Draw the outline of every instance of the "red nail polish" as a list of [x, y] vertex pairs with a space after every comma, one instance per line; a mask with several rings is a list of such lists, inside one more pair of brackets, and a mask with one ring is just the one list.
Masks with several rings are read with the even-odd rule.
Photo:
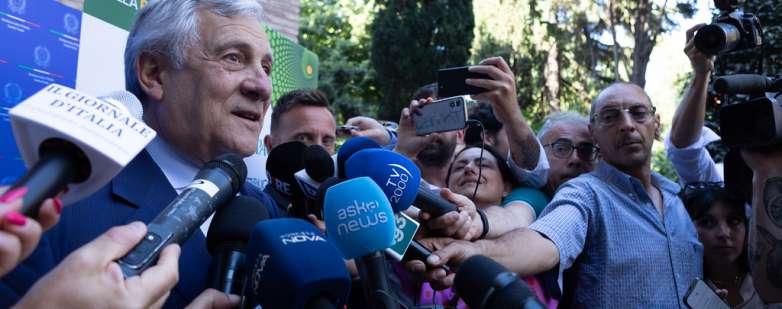
[[19, 187], [21, 188], [16, 188], [8, 191], [3, 194], [0, 198], [0, 202], [5, 203], [13, 202], [14, 201], [18, 199], [23, 197], [27, 192], [28, 191], [26, 187]]
[[23, 226], [26, 224], [27, 218], [23, 215], [17, 212], [13, 211], [9, 212], [7, 212], [4, 217], [9, 223], [19, 226]]
[[61, 202], [60, 198], [54, 198], [53, 201], [55, 208], [58, 214], [61, 214], [63, 206], [62, 202]]

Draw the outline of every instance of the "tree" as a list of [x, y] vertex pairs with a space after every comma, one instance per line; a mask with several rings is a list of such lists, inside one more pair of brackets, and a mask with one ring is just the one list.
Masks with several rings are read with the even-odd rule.
[[365, 29], [374, 14], [373, 4], [364, 1], [352, 0], [301, 0], [299, 43], [320, 57], [318, 89], [324, 92], [330, 101], [338, 119], [342, 121], [356, 115], [375, 115], [377, 111], [376, 103], [381, 98], [375, 77], [375, 72], [370, 63], [370, 39]]
[[402, 0], [377, 0], [378, 10], [370, 27], [372, 39], [371, 52], [371, 63], [376, 72], [378, 89], [383, 94], [379, 101], [379, 117], [383, 119], [395, 120], [399, 119], [400, 111], [407, 106], [414, 91], [419, 87], [436, 81], [436, 71], [441, 68], [466, 65], [469, 57], [469, 48], [473, 38], [474, 19], [471, 1], [463, 0], [445, 1], [441, 0], [408, 1]]

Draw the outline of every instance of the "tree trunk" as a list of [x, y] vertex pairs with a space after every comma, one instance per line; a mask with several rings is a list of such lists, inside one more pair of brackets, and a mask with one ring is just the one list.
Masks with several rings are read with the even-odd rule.
[[653, 14], [653, 3], [649, 0], [640, 0], [635, 12], [636, 21], [633, 28], [635, 45], [632, 54], [633, 66], [630, 81], [644, 88], [646, 80], [645, 78], [647, 66], [649, 62], [651, 53], [656, 43], [657, 37], [662, 30], [662, 25], [666, 16], [666, 10], [668, 1], [666, 0], [661, 8], [659, 20], [655, 20]]
[[615, 81], [618, 81], [620, 79], [619, 70], [619, 63], [621, 60], [619, 54], [620, 46], [617, 39], [616, 28], [615, 5], [614, 7], [615, 0], [610, 0], [609, 5], [609, 24], [613, 42], [613, 76]]
[[549, 45], [549, 47], [545, 69], [545, 78], [546, 98], [548, 102], [549, 112], [557, 112], [561, 110], [559, 95], [560, 95], [560, 79], [559, 56], [559, 52], [557, 42], [552, 40]]

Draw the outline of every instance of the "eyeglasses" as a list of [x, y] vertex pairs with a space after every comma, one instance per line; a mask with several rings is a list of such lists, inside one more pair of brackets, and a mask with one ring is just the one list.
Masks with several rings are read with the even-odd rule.
[[622, 112], [628, 112], [631, 118], [638, 123], [645, 123], [650, 120], [657, 110], [655, 106], [648, 107], [644, 105], [636, 105], [628, 108], [606, 108], [602, 110], [593, 117], [593, 120], [597, 120], [598, 124], [605, 126], [613, 126], [620, 117]]
[[685, 185], [680, 194], [682, 199], [686, 200], [710, 190], [721, 190], [725, 188], [724, 182], [693, 182]]
[[588, 142], [584, 142], [574, 145], [569, 139], [559, 139], [550, 144], [544, 145], [544, 147], [550, 147], [555, 157], [562, 159], [569, 159], [575, 149], [578, 157], [585, 161], [595, 161], [599, 152], [599, 148], [593, 144]]

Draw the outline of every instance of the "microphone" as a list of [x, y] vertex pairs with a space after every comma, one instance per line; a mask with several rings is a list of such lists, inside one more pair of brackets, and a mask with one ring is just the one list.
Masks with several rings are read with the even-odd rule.
[[454, 287], [458, 293], [471, 308], [478, 309], [511, 308], [536, 309], [546, 308], [540, 304], [524, 282], [519, 279], [517, 275], [488, 257], [479, 255], [468, 258], [459, 268], [454, 279]]
[[259, 200], [245, 196], [237, 196], [228, 204], [217, 211], [211, 222], [206, 239], [206, 246], [212, 258], [208, 276], [209, 280], [209, 287], [216, 289], [227, 294], [240, 294], [244, 285], [245, 263], [245, 247], [257, 222], [268, 219], [269, 215], [266, 207]]
[[355, 259], [359, 269], [365, 296], [373, 308], [391, 308], [398, 307], [397, 302], [391, 298], [388, 292], [387, 270], [383, 250], [394, 244], [395, 225], [392, 208], [385, 194], [373, 180], [367, 177], [358, 177], [333, 185], [326, 191], [324, 207], [324, 216], [327, 232], [346, 259]]
[[323, 147], [319, 145], [311, 145], [306, 148], [302, 154], [302, 162], [303, 168], [294, 174], [295, 179], [304, 195], [311, 200], [317, 200], [318, 196], [318, 189], [323, 181], [330, 177], [336, 176], [335, 169], [335, 161]]
[[713, 83], [714, 90], [719, 93], [730, 95], [739, 94], [763, 94], [767, 92], [778, 92], [782, 91], [782, 79], [775, 79], [761, 75], [749, 74], [738, 74], [734, 75], [722, 76], [715, 79]]
[[302, 159], [302, 154], [308, 146], [298, 141], [291, 141], [275, 146], [269, 153], [266, 163], [267, 176], [275, 191], [289, 197], [299, 196], [303, 195], [300, 189], [296, 184], [294, 174], [303, 168]]
[[246, 249], [246, 263], [248, 270], [243, 302], [243, 307], [253, 307], [258, 303], [265, 309], [288, 308], [342, 308], [348, 299], [351, 282], [343, 259], [333, 244], [326, 240], [323, 234], [308, 222], [300, 219], [287, 218], [262, 221], [255, 226]]
[[155, 137], [156, 132], [131, 114], [125, 104], [133, 108], [140, 108], [140, 102], [131, 94], [117, 91], [106, 101], [58, 84], [50, 84], [9, 111], [15, 140], [26, 165], [29, 169], [10, 189], [25, 187], [27, 191], [22, 202], [22, 213], [30, 217], [37, 217], [39, 208], [44, 199], [50, 198], [67, 188], [61, 200], [66, 204], [71, 204], [93, 193], [108, 182], [141, 151]]
[[180, 244], [190, 237], [195, 230], [219, 207], [235, 196], [245, 181], [247, 173], [246, 167], [241, 157], [234, 154], [225, 154], [205, 164], [196, 175], [192, 183], [187, 187], [156, 217], [148, 225], [147, 235], [129, 252], [118, 261], [121, 268], [126, 278], [139, 274], [149, 267], [157, 258], [164, 247], [174, 243]]
[[345, 173], [345, 163], [351, 156], [357, 152], [365, 149], [376, 148], [381, 148], [381, 146], [372, 140], [366, 137], [356, 137], [348, 140], [341, 146], [338, 152], [336, 160], [337, 162], [337, 170], [339, 178], [346, 178]]
[[354, 154], [346, 163], [346, 176], [350, 178], [365, 176], [372, 178], [385, 192], [395, 211], [403, 211], [413, 204], [434, 217], [438, 217], [446, 213], [458, 210], [455, 206], [440, 196], [423, 187], [424, 183], [420, 181], [420, 171], [414, 163], [402, 155], [385, 149], [365, 149]]

